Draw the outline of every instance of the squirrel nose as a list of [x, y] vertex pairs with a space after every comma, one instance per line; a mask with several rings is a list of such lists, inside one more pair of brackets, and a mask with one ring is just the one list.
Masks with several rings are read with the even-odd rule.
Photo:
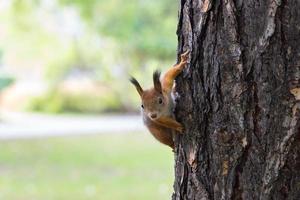
[[153, 119], [157, 118], [157, 114], [153, 113], [149, 116]]

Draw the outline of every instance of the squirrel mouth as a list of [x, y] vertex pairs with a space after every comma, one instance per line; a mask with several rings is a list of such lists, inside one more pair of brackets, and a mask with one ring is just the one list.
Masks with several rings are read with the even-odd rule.
[[158, 117], [157, 113], [150, 113], [149, 116], [152, 120], [154, 120], [158, 118]]

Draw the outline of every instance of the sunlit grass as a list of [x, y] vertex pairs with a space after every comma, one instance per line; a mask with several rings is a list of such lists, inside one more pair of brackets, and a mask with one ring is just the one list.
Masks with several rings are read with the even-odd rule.
[[15, 200], [19, 199], [26, 200], [38, 199], [45, 200], [51, 199], [60, 200], [94, 199], [109, 200], [137, 200], [170, 199], [172, 191], [173, 177], [173, 152], [167, 147], [163, 146], [154, 140], [150, 135], [141, 133], [136, 133], [132, 134], [111, 134], [92, 136], [82, 136], [58, 138], [25, 140], [0, 142], [1, 147], [0, 154], [0, 200], [4, 199]]

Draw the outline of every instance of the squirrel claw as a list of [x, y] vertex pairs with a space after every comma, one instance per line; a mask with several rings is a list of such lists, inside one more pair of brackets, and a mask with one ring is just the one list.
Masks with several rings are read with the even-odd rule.
[[186, 53], [181, 54], [181, 59], [180, 63], [183, 65], [185, 65], [187, 63], [188, 59], [188, 58], [190, 51], [189, 50], [185, 52]]
[[181, 60], [187, 60], [188, 56], [190, 52], [188, 49], [185, 53], [181, 54]]
[[179, 132], [180, 133], [184, 132], [183, 131], [183, 126], [178, 126], [178, 128], [177, 126], [175, 130]]

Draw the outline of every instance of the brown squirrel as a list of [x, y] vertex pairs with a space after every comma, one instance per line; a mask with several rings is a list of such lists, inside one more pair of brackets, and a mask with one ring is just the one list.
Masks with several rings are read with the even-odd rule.
[[174, 143], [172, 135], [172, 129], [181, 133], [183, 129], [183, 126], [173, 118], [173, 112], [174, 102], [172, 96], [173, 86], [174, 80], [178, 74], [180, 74], [184, 68], [188, 60], [189, 50], [183, 54], [181, 54], [181, 58], [180, 63], [170, 68], [163, 76], [160, 81], [160, 71], [154, 71], [153, 76], [154, 87], [147, 90], [143, 90], [138, 81], [133, 77], [131, 77], [130, 81], [135, 87], [141, 98], [142, 102], [142, 111], [143, 119], [144, 123], [148, 129], [157, 140], [164, 144], [169, 146], [174, 150]]

